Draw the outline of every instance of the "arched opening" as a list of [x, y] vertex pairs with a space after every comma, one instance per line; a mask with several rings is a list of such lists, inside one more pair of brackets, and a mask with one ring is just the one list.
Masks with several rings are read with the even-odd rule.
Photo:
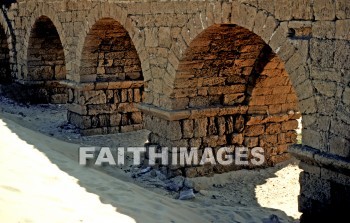
[[[288, 146], [297, 142], [298, 119], [300, 118], [297, 96], [285, 70], [283, 62], [259, 36], [244, 28], [233, 24], [214, 25], [206, 29], [193, 40], [181, 59], [176, 73], [175, 86], [172, 96], [173, 108], [178, 109], [191, 110], [191, 116], [185, 120], [180, 120], [182, 132], [182, 140], [187, 140], [190, 147], [197, 146], [202, 150], [206, 147], [218, 148], [226, 146], [235, 147], [247, 147], [249, 155], [253, 148], [260, 147], [264, 148], [265, 165], [270, 166], [285, 160], [290, 157], [287, 151]], [[243, 167], [234, 166], [210, 165], [209, 166], [193, 167], [183, 169], [187, 176], [205, 175], [214, 172], [222, 172]], [[246, 168], [255, 168], [249, 164]]]
[[141, 65], [136, 49], [128, 33], [120, 23], [110, 18], [105, 18], [96, 22], [92, 27], [86, 38], [83, 50], [80, 72], [81, 78], [81, 82], [108, 81], [142, 80], [143, 80]]
[[[91, 28], [86, 37], [82, 53], [80, 67], [80, 80], [82, 89], [69, 89], [69, 103], [76, 104], [83, 108], [83, 112], [71, 109], [68, 114], [69, 121], [79, 127], [83, 135], [105, 134], [119, 132], [127, 132], [139, 130], [143, 128], [143, 117], [141, 111], [135, 106], [142, 101], [144, 88], [144, 84], [140, 60], [134, 45], [128, 33], [120, 23], [110, 18], [104, 18], [97, 21]], [[96, 83], [91, 87], [92, 82]], [[80, 98], [75, 96], [80, 94]]]
[[11, 78], [10, 59], [10, 53], [7, 40], [8, 39], [4, 29], [0, 26], [0, 84], [6, 84], [10, 83], [12, 78]]
[[60, 103], [66, 103], [67, 97], [66, 88], [58, 82], [66, 79], [66, 71], [64, 50], [59, 35], [53, 22], [47, 16], [43, 16], [37, 19], [31, 31], [28, 47], [27, 56], [27, 61], [28, 71], [27, 80], [32, 82], [36, 88], [31, 90], [37, 93], [35, 97], [37, 102]]

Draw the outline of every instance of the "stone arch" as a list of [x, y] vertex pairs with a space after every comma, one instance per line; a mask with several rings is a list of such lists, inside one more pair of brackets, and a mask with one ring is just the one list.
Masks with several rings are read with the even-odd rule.
[[85, 36], [82, 46], [78, 45], [78, 53], [80, 54], [79, 71], [79, 78], [81, 89], [74, 88], [67, 90], [71, 96], [68, 102], [72, 104], [79, 104], [83, 109], [71, 109], [68, 113], [68, 120], [80, 128], [82, 134], [88, 135], [135, 131], [143, 128], [143, 117], [141, 111], [135, 106], [143, 101], [144, 81], [141, 63], [138, 53], [129, 33], [120, 22], [111, 17], [107, 16], [109, 12], [103, 12], [101, 18], [95, 21], [95, 18], [90, 18], [95, 22], [90, 26], [89, 18], [87, 24], [89, 29], [87, 33], [83, 32], [82, 36]]
[[[81, 74], [80, 70], [82, 66], [82, 58], [86, 40], [89, 33], [93, 27], [98, 22], [108, 18], [113, 20], [116, 22], [113, 24], [118, 24], [125, 32], [131, 40], [131, 42], [134, 46], [136, 52], [141, 63], [140, 63], [142, 70], [143, 75], [148, 74], [149, 66], [147, 58], [147, 54], [144, 45], [142, 41], [143, 37], [143, 33], [134, 26], [132, 20], [127, 17], [127, 10], [115, 4], [107, 2], [102, 2], [104, 3], [99, 4], [88, 12], [88, 16], [86, 20], [83, 24], [78, 39], [78, 43], [76, 53], [76, 58], [75, 64], [71, 65], [77, 69], [77, 74]], [[79, 80], [79, 77], [75, 77], [76, 80]], [[145, 79], [150, 79], [146, 77]]]
[[110, 81], [139, 80], [143, 80], [141, 65], [136, 49], [128, 33], [120, 23], [111, 18], [102, 18], [95, 23], [91, 28], [86, 38], [81, 58], [80, 69], [81, 82]]
[[[64, 63], [66, 66], [68, 61], [70, 61], [69, 54], [69, 50], [66, 48], [67, 44], [66, 45], [67, 36], [60, 21], [58, 17], [58, 13], [49, 5], [45, 3], [38, 3], [37, 7], [33, 8], [33, 12], [29, 18], [27, 24], [29, 25], [25, 29], [25, 35], [23, 41], [24, 48], [22, 52], [18, 54], [19, 58], [18, 59], [21, 73], [17, 75], [22, 75], [25, 81], [28, 77], [28, 57], [27, 59], [28, 53], [29, 45], [33, 29], [37, 22], [41, 18], [48, 18], [52, 24], [55, 29], [60, 40], [64, 55]], [[67, 65], [66, 67], [66, 72], [68, 73], [71, 71]]]
[[[159, 117], [146, 118], [146, 126], [152, 126], [151, 122], [160, 122], [165, 129], [157, 127], [151, 134], [150, 143], [159, 143], [163, 146], [178, 146], [197, 147], [203, 152], [206, 147], [216, 148], [227, 147], [247, 147], [249, 152], [256, 147], [263, 147], [265, 157], [265, 165], [273, 165], [291, 157], [287, 151], [288, 146], [297, 142], [297, 138], [298, 118], [300, 118], [297, 95], [286, 71], [284, 62], [272, 50], [261, 37], [243, 27], [233, 24], [214, 24], [206, 29], [190, 42], [189, 46], [183, 54], [176, 71], [173, 91], [170, 97], [173, 111], [167, 121], [159, 120]], [[182, 168], [181, 171], [190, 177], [207, 174], [213, 172], [221, 172], [241, 168], [237, 166], [207, 165], [208, 166], [188, 167]]]
[[206, 29], [211, 26], [217, 24], [234, 24], [244, 28], [258, 35], [279, 57], [285, 64], [285, 68], [300, 100], [301, 104], [308, 104], [308, 106], [300, 106], [302, 115], [316, 112], [316, 103], [311, 90], [305, 93], [305, 88], [310, 89], [314, 89], [311, 81], [307, 80], [309, 70], [305, 67], [306, 59], [298, 49], [289, 41], [287, 36], [288, 30], [287, 23], [278, 21], [272, 14], [247, 4], [236, 2], [229, 3], [223, 2], [213, 2], [206, 5], [206, 9], [190, 18], [185, 28], [191, 36], [182, 36], [182, 41], [174, 47], [170, 53], [172, 56], [171, 64], [176, 70], [183, 55], [187, 50], [191, 41], [199, 35]]
[[37, 94], [34, 102], [66, 103], [67, 99], [66, 89], [60, 81], [65, 80], [67, 75], [65, 54], [61, 39], [55, 25], [49, 17], [45, 16], [39, 16], [31, 28], [27, 51], [27, 74], [26, 81], [32, 81], [32, 86], [30, 92], [36, 92]]
[[60, 37], [55, 26], [49, 17], [41, 16], [36, 21], [32, 28], [29, 40], [27, 53], [27, 57], [28, 75], [26, 79], [36, 81], [59, 80], [65, 80], [66, 76], [65, 61], [64, 52]]

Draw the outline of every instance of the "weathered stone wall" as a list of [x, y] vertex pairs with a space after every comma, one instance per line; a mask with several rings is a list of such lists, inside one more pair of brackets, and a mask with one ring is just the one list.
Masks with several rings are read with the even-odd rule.
[[331, 222], [335, 219], [344, 219], [347, 215], [347, 211], [350, 206], [350, 200], [349, 185], [350, 181], [349, 170], [350, 166], [348, 160], [335, 155], [325, 154], [316, 149], [299, 145], [295, 145], [290, 148], [290, 150], [297, 158], [301, 160], [300, 167], [304, 170], [300, 175], [300, 181], [301, 189], [299, 197], [299, 211], [303, 213], [301, 222]]
[[144, 88], [144, 84], [143, 81], [112, 81], [108, 82], [85, 83], [79, 84], [68, 84], [68, 102], [70, 105], [68, 113], [68, 121], [81, 129], [81, 133], [85, 135], [107, 134], [121, 132], [128, 132], [143, 129], [143, 119], [142, 114], [135, 105], [141, 102]]
[[[81, 68], [85, 42], [94, 25], [103, 19], [112, 19], [119, 23], [128, 33], [139, 58], [144, 82], [142, 110], [146, 113], [146, 127], [150, 120], [162, 122], [196, 122], [184, 114], [200, 107], [200, 102], [209, 108], [224, 106], [238, 109], [244, 106], [261, 106], [269, 111], [262, 116], [271, 116], [270, 112], [283, 113], [298, 103], [303, 122], [303, 146], [293, 150], [293, 154], [304, 160], [309, 157], [316, 161], [315, 155], [310, 156], [303, 152], [315, 149], [318, 157], [327, 157], [327, 161], [321, 158], [316, 162], [308, 162], [312, 166], [334, 171], [329, 173], [333, 178], [340, 173], [349, 176], [348, 167], [343, 167], [346, 171], [340, 169], [336, 164], [341, 161], [349, 164], [350, 153], [349, 146], [350, 89], [349, 85], [350, 61], [350, 8], [348, 0], [258, 0], [208, 1], [142, 1], [138, 2], [114, 1], [41, 1], [32, 0], [15, 3], [6, 14], [10, 22], [0, 17], [1, 25], [7, 24], [15, 30], [15, 39], [7, 31], [11, 62], [16, 60], [16, 81], [20, 80], [27, 84], [28, 70], [27, 59], [30, 34], [36, 20], [42, 16], [47, 16], [53, 23], [61, 40], [66, 66], [68, 85], [72, 90], [75, 102], [69, 105], [69, 111], [83, 117], [87, 106], [78, 103], [76, 96], [83, 95], [85, 87], [82, 81]], [[212, 100], [204, 99], [202, 93], [186, 91], [185, 97], [174, 97], [183, 91], [178, 82], [182, 78], [179, 72], [186, 60], [186, 55], [195, 39], [216, 25], [229, 24], [244, 28], [260, 38], [260, 45], [267, 44], [276, 56], [272, 55], [271, 61], [283, 62], [285, 70], [279, 78], [286, 80], [286, 73], [296, 93], [297, 101], [291, 92], [286, 92], [290, 84], [281, 85], [282, 96], [276, 104], [266, 104], [274, 100], [268, 91], [261, 96], [256, 85], [245, 92], [227, 92], [218, 98], [213, 95]], [[322, 174], [315, 174], [311, 177], [302, 177], [302, 187], [300, 205], [301, 210], [315, 216], [319, 203], [311, 202], [317, 192], [311, 187], [318, 187], [319, 182], [330, 182], [320, 169]], [[324, 208], [322, 214], [335, 214], [331, 207], [348, 206], [346, 201], [339, 199], [333, 192], [321, 201]], [[153, 136], [158, 135], [166, 139], [170, 131], [175, 132], [173, 140], [181, 137], [175, 134], [182, 133], [181, 124], [169, 124], [169, 130], [157, 134], [156, 128], [151, 129]], [[334, 190], [350, 187], [349, 181], [341, 181], [339, 186], [334, 186]], [[241, 111], [232, 115], [235, 119], [243, 115], [249, 119], [249, 108], [247, 114]], [[87, 91], [98, 92], [97, 83]], [[311, 169], [304, 166], [306, 176], [311, 173]], [[205, 114], [202, 118], [210, 122], [211, 116]], [[207, 65], [214, 71], [215, 65], [213, 61]], [[100, 95], [107, 94], [108, 89], [104, 87]], [[212, 119], [222, 119], [218, 112]], [[270, 76], [261, 71], [260, 77]], [[200, 49], [203, 53], [208, 54], [208, 49]], [[290, 125], [294, 127], [296, 121], [292, 121]], [[264, 67], [272, 67], [277, 70], [272, 64]], [[200, 72], [207, 73], [201, 67]], [[191, 80], [186, 76], [185, 82]], [[249, 78], [246, 87], [251, 83]], [[246, 59], [241, 61], [249, 64]], [[216, 87], [222, 87], [219, 82]], [[221, 106], [215, 106], [219, 101]], [[87, 119], [93, 119], [94, 114]], [[242, 68], [246, 64], [239, 64]], [[268, 125], [264, 123], [266, 131]]]
[[143, 121], [141, 112], [134, 106], [142, 101], [144, 86], [141, 65], [138, 55], [129, 35], [120, 23], [110, 18], [103, 18], [93, 25], [86, 38], [82, 54], [82, 60], [80, 66], [80, 81], [83, 83], [78, 87], [69, 90], [69, 104], [68, 121], [74, 124], [80, 128], [82, 133], [86, 135], [134, 131], [139, 130], [143, 128]]
[[[284, 63], [276, 56], [260, 37], [246, 29], [233, 25], [213, 25], [203, 32], [192, 41], [177, 70], [173, 94], [170, 97], [172, 103], [171, 106], [179, 116], [173, 120], [162, 120], [156, 117], [150, 112], [146, 112], [146, 128], [152, 130], [149, 143], [158, 143], [163, 146], [174, 147], [199, 147], [201, 153], [207, 147], [217, 148], [230, 146], [239, 147], [245, 146], [251, 149], [258, 147], [264, 148], [266, 165], [273, 165], [288, 158], [287, 150], [288, 146], [296, 142], [298, 123], [296, 119], [300, 117], [297, 102], [297, 97], [284, 67]], [[237, 166], [214, 166], [210, 166], [183, 168], [179, 173], [190, 177], [207, 174], [213, 172], [221, 172], [241, 168]]]

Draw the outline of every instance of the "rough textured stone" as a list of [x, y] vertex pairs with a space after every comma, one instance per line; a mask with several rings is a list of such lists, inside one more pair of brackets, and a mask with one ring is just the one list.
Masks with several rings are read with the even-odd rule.
[[333, 20], [335, 19], [336, 9], [334, 2], [335, 1], [329, 0], [319, 0], [315, 2], [314, 1], [313, 8], [316, 21], [317, 20]]
[[[272, 165], [288, 158], [287, 147], [295, 142], [296, 136], [295, 127], [299, 109], [303, 117], [303, 144], [323, 153], [347, 159], [349, 155], [349, 80], [350, 60], [349, 29], [349, 0], [294, 0], [229, 1], [221, 2], [204, 1], [140, 2], [121, 1], [85, 2], [67, 0], [64, 4], [50, 1], [19, 1], [0, 13], [0, 83], [17, 82], [7, 87], [9, 95], [33, 102], [58, 103], [68, 101], [68, 120], [80, 128], [84, 134], [103, 134], [138, 130], [144, 125], [153, 133], [149, 136], [152, 142], [162, 145], [179, 145], [203, 147], [203, 145], [222, 146], [246, 143], [252, 146], [258, 142], [268, 154], [267, 165]], [[306, 184], [300, 197], [300, 209], [313, 217], [321, 212], [340, 213], [336, 211], [347, 204], [336, 192], [341, 192], [346, 198], [349, 184], [345, 177], [334, 177], [342, 174], [337, 170], [323, 170], [324, 176], [306, 176], [301, 183]], [[181, 171], [191, 176], [199, 176], [236, 169], [236, 167], [202, 166], [175, 170], [178, 175]], [[139, 102], [154, 106], [141, 111], [137, 109]], [[318, 190], [322, 183], [327, 194]]]

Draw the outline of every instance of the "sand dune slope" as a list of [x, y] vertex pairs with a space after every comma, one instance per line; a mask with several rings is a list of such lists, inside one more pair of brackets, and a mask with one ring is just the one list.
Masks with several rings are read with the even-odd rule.
[[47, 223], [58, 222], [164, 222], [261, 222], [273, 213], [281, 218], [288, 219], [282, 212], [261, 208], [244, 208], [210, 205], [204, 206], [195, 202], [178, 201], [167, 197], [162, 196], [131, 183], [115, 178], [93, 169], [81, 166], [76, 161], [78, 145], [61, 141], [25, 128], [14, 122], [0, 116], [0, 222], [10, 223], [15, 222], [43, 222]]

